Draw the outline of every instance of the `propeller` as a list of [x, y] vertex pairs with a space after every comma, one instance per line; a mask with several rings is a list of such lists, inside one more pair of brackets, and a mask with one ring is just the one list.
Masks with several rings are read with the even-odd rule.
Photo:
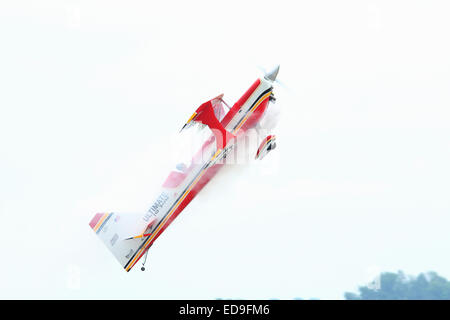
[[287, 85], [285, 83], [278, 79], [277, 78], [280, 66], [281, 65], [278, 65], [270, 71], [268, 71], [263, 67], [259, 65], [256, 67], [264, 74], [264, 78], [273, 82], [275, 82], [285, 89], [289, 91], [291, 91]]

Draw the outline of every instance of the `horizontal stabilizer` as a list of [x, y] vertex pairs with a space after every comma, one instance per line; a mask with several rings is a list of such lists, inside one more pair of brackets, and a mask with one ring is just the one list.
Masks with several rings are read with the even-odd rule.
[[123, 267], [125, 268], [129, 262], [140, 248], [142, 244], [152, 232], [152, 228], [156, 226], [156, 218], [152, 216], [149, 220], [148, 214], [144, 213], [138, 214], [96, 213], [90, 222], [89, 225]]

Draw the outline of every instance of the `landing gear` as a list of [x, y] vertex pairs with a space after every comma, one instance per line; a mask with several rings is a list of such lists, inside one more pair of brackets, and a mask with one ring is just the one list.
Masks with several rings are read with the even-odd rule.
[[145, 254], [144, 261], [141, 268], [141, 271], [145, 271], [145, 264], [147, 259], [148, 253], [148, 248]]
[[276, 144], [276, 139], [275, 135], [269, 135], [264, 139], [258, 149], [256, 154], [255, 159], [261, 159], [270, 152], [270, 151], [275, 149], [277, 145]]

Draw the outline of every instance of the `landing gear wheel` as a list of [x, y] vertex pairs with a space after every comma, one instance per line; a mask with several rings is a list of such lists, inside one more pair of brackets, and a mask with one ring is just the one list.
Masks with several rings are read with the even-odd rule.
[[145, 264], [147, 259], [148, 253], [148, 248], [147, 251], [145, 253], [144, 261], [141, 268], [141, 271], [145, 271]]

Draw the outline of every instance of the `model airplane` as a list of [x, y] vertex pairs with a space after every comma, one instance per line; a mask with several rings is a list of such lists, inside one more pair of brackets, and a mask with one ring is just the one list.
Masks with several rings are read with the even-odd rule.
[[[145, 258], [141, 270], [145, 270], [145, 263], [149, 249], [155, 241], [198, 193], [212, 178], [223, 165], [226, 157], [239, 141], [239, 137], [245, 134], [249, 129], [257, 127], [264, 116], [270, 102], [276, 102], [272, 92], [278, 72], [279, 66], [256, 81], [230, 109], [224, 101], [223, 94], [199, 106], [183, 127], [181, 131], [188, 131], [193, 128], [208, 129], [206, 138], [191, 159], [189, 166], [183, 163], [178, 164], [175, 170], [171, 171], [155, 200], [146, 213], [138, 214], [99, 213], [88, 223], [128, 273], [145, 254]], [[269, 135], [263, 139], [256, 153], [256, 158], [261, 159], [270, 151], [276, 147], [275, 135]], [[225, 113], [225, 106], [230, 110]]]

